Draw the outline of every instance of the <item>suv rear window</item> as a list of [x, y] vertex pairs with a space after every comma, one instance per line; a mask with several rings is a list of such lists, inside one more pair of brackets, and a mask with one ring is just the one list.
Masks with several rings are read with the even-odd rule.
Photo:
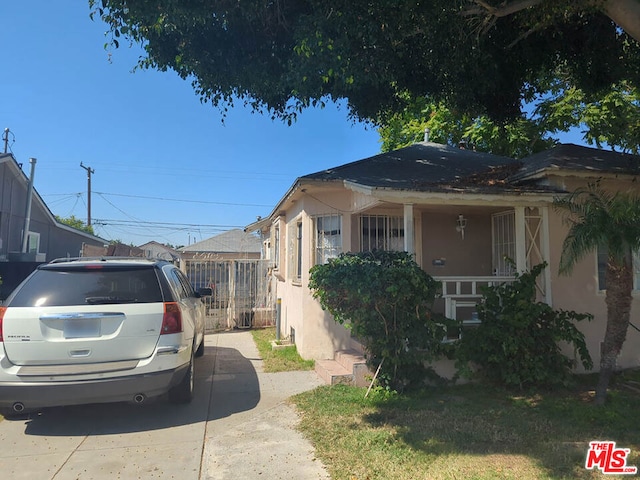
[[117, 269], [101, 268], [77, 268], [61, 269], [45, 268], [37, 270], [27, 281], [23, 286], [7, 299], [7, 306], [20, 307], [86, 305], [132, 303], [154, 303], [163, 301], [162, 294], [154, 268], [125, 268], [121, 266]]

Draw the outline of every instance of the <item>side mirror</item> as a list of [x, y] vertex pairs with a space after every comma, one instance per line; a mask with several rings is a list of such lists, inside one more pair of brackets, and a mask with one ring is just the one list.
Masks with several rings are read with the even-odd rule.
[[212, 293], [212, 289], [207, 287], [208, 288], [199, 288], [197, 291], [197, 293], [199, 297], [212, 296], [213, 292]]

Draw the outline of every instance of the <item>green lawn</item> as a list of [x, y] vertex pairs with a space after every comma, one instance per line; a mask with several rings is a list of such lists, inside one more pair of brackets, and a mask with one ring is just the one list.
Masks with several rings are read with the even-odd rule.
[[[535, 394], [522, 394], [485, 386], [473, 385], [431, 388], [420, 393], [402, 396], [376, 391], [365, 400], [363, 389], [343, 386], [324, 387], [292, 397], [302, 415], [301, 430], [314, 443], [317, 455], [328, 468], [333, 480], [498, 479], [561, 479], [608, 478], [597, 470], [587, 471], [584, 467], [589, 441], [598, 440], [614, 440], [618, 447], [632, 449], [626, 465], [640, 467], [640, 394], [623, 388], [618, 378], [619, 389], [612, 392], [611, 399], [604, 408], [591, 405], [592, 391], [579, 387], [569, 390]], [[640, 372], [627, 373], [627, 380], [640, 380]], [[580, 378], [589, 385], [595, 383], [595, 376]]]
[[252, 335], [263, 361], [263, 365], [264, 371], [269, 373], [296, 370], [312, 370], [316, 364], [313, 360], [305, 360], [301, 358], [296, 349], [295, 345], [285, 347], [273, 350], [271, 341], [275, 341], [275, 328], [271, 327], [269, 328], [252, 330]]

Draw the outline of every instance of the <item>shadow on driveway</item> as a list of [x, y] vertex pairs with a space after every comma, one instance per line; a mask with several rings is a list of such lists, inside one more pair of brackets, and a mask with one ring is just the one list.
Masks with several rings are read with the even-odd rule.
[[260, 387], [256, 371], [249, 359], [243, 356], [237, 349], [207, 346], [203, 357], [196, 359], [195, 368], [195, 397], [191, 404], [183, 405], [176, 405], [168, 403], [166, 396], [150, 399], [142, 405], [124, 403], [98, 404], [51, 408], [12, 421], [25, 421], [25, 434], [37, 436], [66, 436], [107, 435], [157, 430], [199, 423], [222, 418], [253, 409], [260, 401]]

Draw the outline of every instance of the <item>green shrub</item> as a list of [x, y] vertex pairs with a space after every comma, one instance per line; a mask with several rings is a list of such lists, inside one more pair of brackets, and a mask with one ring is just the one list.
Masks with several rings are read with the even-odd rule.
[[466, 376], [472, 376], [472, 366], [479, 369], [476, 373], [481, 377], [495, 383], [523, 388], [548, 387], [566, 383], [576, 362], [561, 352], [559, 342], [566, 342], [573, 347], [585, 369], [591, 369], [593, 365], [582, 333], [576, 328], [575, 321], [592, 320], [592, 315], [553, 309], [545, 303], [535, 301], [536, 289], [536, 279], [547, 265], [543, 263], [534, 267], [531, 271], [516, 276], [515, 282], [484, 288], [482, 301], [477, 308], [480, 324], [477, 328], [466, 330], [458, 344], [456, 355], [459, 372]]
[[317, 265], [312, 268], [309, 287], [324, 309], [328, 310], [338, 322], [351, 328], [355, 337], [362, 342], [367, 352], [370, 365], [375, 368], [382, 362], [379, 378], [385, 387], [400, 390], [409, 386], [422, 384], [426, 376], [433, 372], [424, 363], [438, 357], [446, 346], [441, 344], [446, 332], [447, 320], [433, 313], [431, 307], [441, 285], [420, 268], [409, 254], [402, 252], [375, 251], [377, 252], [349, 253], [343, 254], [323, 265]]

